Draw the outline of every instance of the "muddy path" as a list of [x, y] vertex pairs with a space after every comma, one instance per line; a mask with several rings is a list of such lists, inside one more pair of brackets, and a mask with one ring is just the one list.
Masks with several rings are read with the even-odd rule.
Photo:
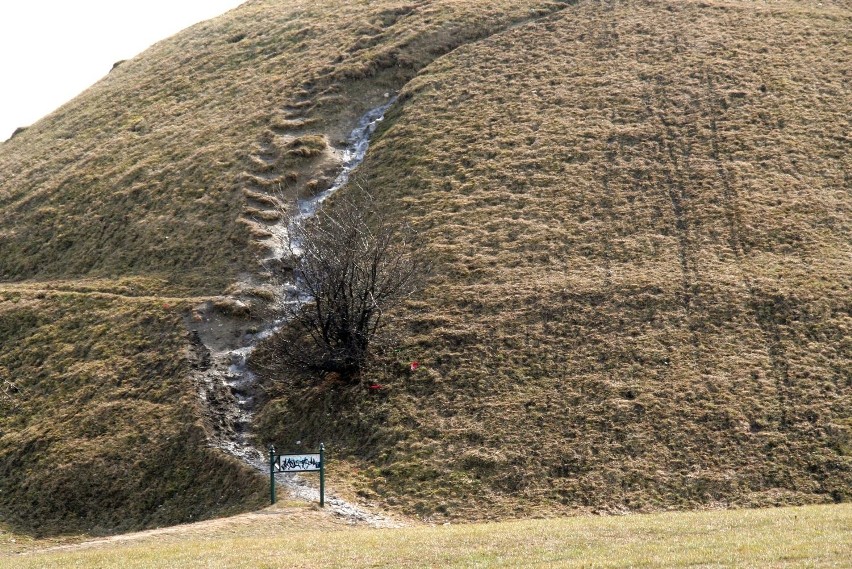
[[[287, 315], [292, 309], [307, 300], [292, 280], [290, 271], [259, 271], [264, 277], [244, 275], [244, 288], [263, 289], [270, 299], [258, 315], [251, 309], [250, 300], [236, 295], [210, 300], [197, 305], [187, 321], [192, 346], [190, 356], [199, 397], [205, 408], [211, 431], [210, 444], [237, 458], [268, 477], [268, 453], [255, 445], [252, 429], [252, 423], [258, 400], [258, 379], [250, 369], [249, 360], [252, 353], [262, 341], [276, 333], [286, 322]], [[322, 203], [347, 183], [352, 172], [361, 164], [369, 148], [370, 138], [396, 99], [388, 95], [384, 103], [366, 112], [359, 120], [342, 148], [334, 149], [340, 166], [336, 177], [326, 189], [298, 201], [288, 215], [265, 215], [263, 241], [265, 253], [259, 260], [260, 268], [292, 266], [300, 245], [289, 240], [293, 226], [314, 215]], [[348, 502], [337, 496], [331, 491], [326, 499], [326, 509], [333, 514], [350, 522], [380, 527], [396, 527], [399, 523]], [[313, 502], [318, 502], [318, 491], [296, 474], [276, 474], [276, 481], [292, 498]], [[276, 204], [274, 195], [269, 195], [268, 208], [284, 209], [283, 204]], [[253, 163], [266, 164], [262, 151]], [[256, 190], [249, 190], [255, 201], [259, 199]], [[256, 175], [245, 179], [257, 179]]]

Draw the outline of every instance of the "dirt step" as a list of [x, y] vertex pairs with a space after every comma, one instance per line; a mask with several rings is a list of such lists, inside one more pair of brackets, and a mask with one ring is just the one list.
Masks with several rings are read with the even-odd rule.
[[251, 200], [269, 208], [276, 209], [283, 209], [284, 205], [278, 197], [264, 193], [252, 190], [244, 187], [241, 191], [246, 199]]
[[283, 213], [277, 209], [260, 209], [252, 207], [245, 207], [242, 214], [260, 223], [265, 223], [274, 224], [280, 222], [283, 217]]
[[274, 118], [270, 120], [269, 127], [278, 134], [288, 134], [301, 131], [316, 124], [317, 120], [312, 118], [307, 118], [300, 116], [296, 117], [286, 114], [283, 116]]
[[278, 156], [268, 155], [250, 155], [248, 159], [249, 167], [255, 172], [259, 174], [264, 173], [268, 173], [272, 171], [276, 168], [278, 160]]

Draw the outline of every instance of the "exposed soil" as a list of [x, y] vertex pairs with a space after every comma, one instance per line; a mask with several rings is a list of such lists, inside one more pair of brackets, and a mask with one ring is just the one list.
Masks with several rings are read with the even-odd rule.
[[[253, 414], [262, 395], [255, 375], [250, 368], [248, 359], [257, 344], [274, 333], [286, 320], [288, 305], [299, 304], [304, 300], [292, 281], [292, 273], [280, 268], [291, 265], [297, 250], [289, 241], [289, 226], [315, 214], [322, 202], [347, 183], [350, 173], [361, 163], [368, 149], [371, 135], [395, 99], [386, 94], [384, 103], [363, 115], [341, 149], [333, 149], [332, 154], [339, 157], [339, 168], [331, 183], [311, 187], [318, 192], [297, 202], [287, 213], [275, 193], [258, 185], [259, 180], [274, 180], [287, 175], [280, 172], [276, 151], [268, 146], [249, 161], [258, 171], [256, 176], [246, 175], [248, 181], [247, 202], [271, 208], [266, 216], [253, 207], [248, 211], [254, 225], [264, 223], [259, 245], [264, 254], [260, 258], [260, 277], [245, 275], [235, 291], [244, 293], [216, 299], [197, 305], [186, 322], [190, 335], [193, 374], [206, 414], [206, 419], [212, 445], [234, 456], [264, 474], [268, 473], [268, 456], [257, 448], [251, 432]], [[353, 523], [363, 523], [380, 527], [396, 526], [395, 522], [332, 495], [327, 501], [329, 511]], [[315, 502], [319, 500], [319, 493], [296, 474], [276, 474], [276, 481], [294, 498]], [[313, 135], [296, 139], [289, 137], [286, 146], [302, 148], [293, 141], [308, 140], [324, 146], [323, 137]], [[257, 290], [263, 290], [268, 296], [265, 302], [258, 302]]]

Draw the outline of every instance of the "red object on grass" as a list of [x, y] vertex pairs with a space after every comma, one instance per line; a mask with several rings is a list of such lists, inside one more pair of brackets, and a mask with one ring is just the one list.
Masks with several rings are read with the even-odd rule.
[[410, 365], [410, 370], [413, 371], [417, 370], [420, 364], [416, 361], [412, 361]]
[[383, 389], [383, 387], [381, 384], [373, 383], [374, 384], [370, 384], [368, 388], [373, 391], [377, 391]]

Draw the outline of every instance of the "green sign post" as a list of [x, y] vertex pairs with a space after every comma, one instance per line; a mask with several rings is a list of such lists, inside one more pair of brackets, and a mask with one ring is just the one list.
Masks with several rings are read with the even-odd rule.
[[274, 477], [276, 473], [319, 472], [320, 476], [320, 506], [324, 508], [325, 480], [325, 453], [324, 444], [321, 443], [319, 447], [319, 453], [299, 454], [288, 454], [276, 455], [274, 446], [270, 445], [270, 455], [269, 459], [270, 469], [270, 499], [272, 504], [276, 502], [275, 489], [275, 482]]
[[324, 454], [324, 444], [320, 442], [320, 472], [320, 507], [324, 507], [325, 480], [325, 476], [324, 467], [325, 463]]
[[275, 473], [274, 467], [275, 463], [275, 449], [274, 445], [270, 445], [270, 458], [269, 462], [270, 468], [270, 496], [271, 504], [275, 505], [276, 499], [276, 491], [274, 475]]

